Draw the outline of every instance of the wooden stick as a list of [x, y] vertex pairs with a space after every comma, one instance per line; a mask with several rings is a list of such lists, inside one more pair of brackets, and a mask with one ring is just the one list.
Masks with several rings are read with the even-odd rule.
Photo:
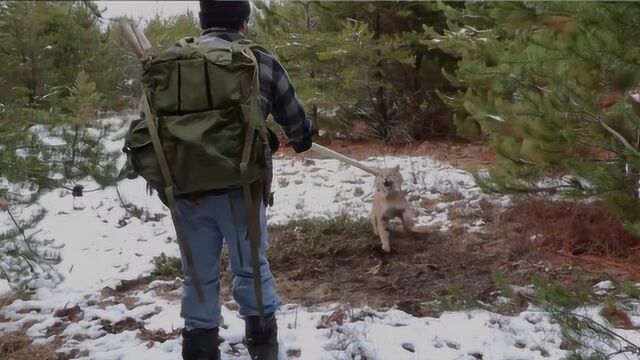
[[312, 145], [310, 149], [319, 154], [324, 156], [338, 160], [361, 169], [375, 176], [379, 175], [379, 170], [365, 165], [358, 161], [354, 159], [348, 157], [316, 143], [312, 143]]

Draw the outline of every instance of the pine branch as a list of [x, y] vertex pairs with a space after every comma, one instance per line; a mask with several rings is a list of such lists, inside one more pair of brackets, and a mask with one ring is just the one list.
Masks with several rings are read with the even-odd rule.
[[608, 132], [621, 142], [626, 149], [632, 153], [637, 157], [640, 157], [640, 152], [636, 149], [621, 135], [613, 129], [607, 125], [604, 121], [594, 114], [588, 111], [584, 111], [582, 112], [590, 117], [598, 123]]

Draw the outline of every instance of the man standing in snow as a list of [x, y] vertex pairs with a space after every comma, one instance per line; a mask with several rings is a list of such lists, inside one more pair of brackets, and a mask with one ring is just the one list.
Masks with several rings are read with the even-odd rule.
[[[245, 317], [245, 342], [252, 359], [276, 360], [278, 356], [277, 327], [274, 314], [281, 302], [276, 293], [274, 280], [266, 257], [267, 233], [264, 205], [260, 208], [260, 227], [261, 233], [259, 259], [261, 273], [265, 319], [264, 324], [260, 324], [258, 306], [254, 289], [250, 243], [247, 237], [247, 221], [242, 191], [224, 189], [180, 197], [177, 206], [186, 240], [193, 254], [193, 262], [206, 298], [204, 304], [198, 301], [194, 287], [186, 273], [185, 278], [181, 315], [185, 321], [182, 355], [184, 360], [211, 360], [220, 358], [218, 347], [218, 329], [221, 312], [219, 298], [220, 289], [219, 280], [221, 250], [224, 241], [228, 245], [230, 265], [234, 276], [233, 285], [233, 296], [240, 306], [240, 314]], [[260, 48], [251, 48], [258, 64], [262, 112], [265, 118], [270, 114], [285, 133], [297, 153], [309, 150], [312, 143], [312, 125], [306, 114], [282, 65], [266, 51]], [[251, 9], [249, 1], [228, 1], [200, 0], [200, 24], [203, 31], [198, 46], [216, 43], [228, 43], [243, 39]]]

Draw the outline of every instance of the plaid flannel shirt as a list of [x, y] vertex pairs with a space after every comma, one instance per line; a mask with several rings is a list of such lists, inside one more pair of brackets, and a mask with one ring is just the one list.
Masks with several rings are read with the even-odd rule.
[[[259, 77], [262, 109], [265, 119], [271, 114], [274, 120], [282, 129], [289, 140], [294, 144], [310, 140], [313, 130], [312, 124], [306, 113], [302, 104], [296, 95], [295, 90], [285, 69], [272, 55], [262, 48], [252, 49], [259, 66]], [[200, 41], [201, 43], [214, 38], [219, 38], [228, 41], [235, 41], [244, 37], [238, 32], [229, 32], [223, 29], [206, 29]]]

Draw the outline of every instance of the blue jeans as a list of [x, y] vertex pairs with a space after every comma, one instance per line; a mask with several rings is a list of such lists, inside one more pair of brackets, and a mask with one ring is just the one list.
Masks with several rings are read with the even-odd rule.
[[[191, 279], [186, 270], [186, 259], [182, 256], [184, 278], [181, 314], [187, 329], [210, 329], [218, 326], [221, 313], [220, 304], [220, 287], [219, 278], [222, 246], [225, 241], [228, 247], [230, 265], [233, 276], [233, 296], [240, 308], [239, 313], [244, 316], [257, 316], [258, 312], [254, 288], [250, 242], [247, 236], [245, 201], [243, 191], [232, 191], [226, 194], [206, 196], [194, 202], [184, 199], [177, 199], [177, 209], [184, 232], [185, 239], [193, 255], [194, 264], [206, 299], [204, 303], [199, 303]], [[265, 313], [274, 313], [282, 303], [275, 291], [275, 284], [266, 256], [268, 234], [266, 225], [265, 208], [263, 204], [260, 215], [261, 239], [259, 262], [261, 270], [262, 285]]]

